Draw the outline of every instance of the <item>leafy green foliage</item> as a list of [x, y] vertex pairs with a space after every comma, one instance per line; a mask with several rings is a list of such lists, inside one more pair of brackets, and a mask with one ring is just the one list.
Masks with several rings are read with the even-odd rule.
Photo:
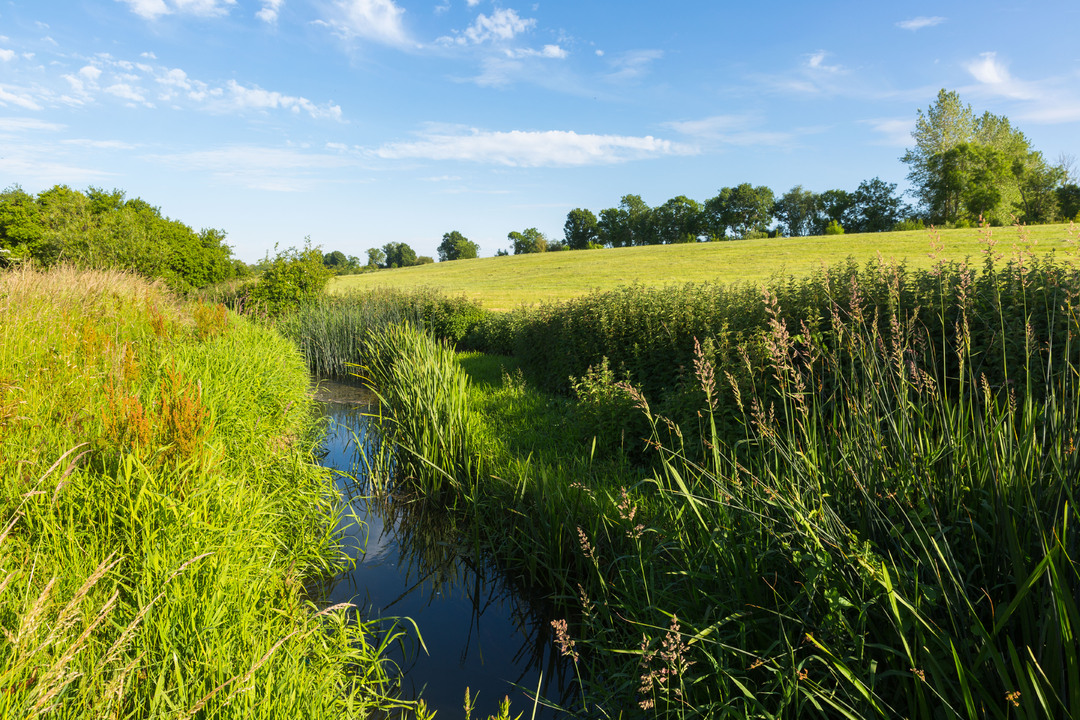
[[582, 208], [576, 208], [569, 211], [564, 227], [564, 242], [571, 249], [585, 249], [592, 243], [600, 243], [600, 232], [597, 218], [590, 210]]
[[444, 234], [438, 249], [439, 262], [462, 259], [477, 258], [479, 248], [477, 244], [470, 241], [458, 231], [452, 231]]
[[125, 201], [122, 190], [107, 191], [92, 187], [83, 193], [58, 185], [34, 197], [15, 187], [0, 194], [0, 251], [0, 263], [31, 261], [41, 267], [49, 267], [61, 261], [85, 268], [114, 268], [132, 271], [151, 278], [164, 278], [174, 289], [183, 290], [205, 287], [237, 276], [239, 267], [233, 259], [223, 231], [205, 228], [197, 233], [181, 222], [163, 216], [159, 209], [138, 198]]
[[548, 239], [536, 228], [528, 228], [521, 232], [513, 231], [508, 234], [508, 239], [512, 242], [513, 254], [517, 255], [521, 254], [538, 253], [547, 251], [548, 247]]
[[289, 248], [264, 261], [264, 268], [258, 280], [249, 292], [249, 300], [269, 315], [276, 316], [305, 302], [313, 300], [321, 294], [332, 274], [322, 262], [322, 252], [318, 249], [309, 245], [302, 249]]

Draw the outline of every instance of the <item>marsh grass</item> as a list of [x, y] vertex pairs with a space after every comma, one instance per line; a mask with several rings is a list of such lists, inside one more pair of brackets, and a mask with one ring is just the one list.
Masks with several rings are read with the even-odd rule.
[[[636, 713], [669, 717], [1073, 717], [1080, 711], [1076, 492], [1078, 483], [1080, 282], [1075, 267], [1020, 253], [1002, 262], [986, 229], [981, 270], [943, 263], [922, 274], [883, 262], [868, 270], [826, 272], [806, 288], [759, 296], [759, 327], [721, 354], [706, 342], [690, 343], [685, 373], [695, 381], [699, 412], [693, 437], [650, 405], [648, 393], [629, 383], [619, 387], [646, 423], [653, 470], [644, 475], [596, 458], [596, 445], [568, 447], [527, 425], [504, 431], [518, 406], [542, 422], [572, 415], [571, 400], [554, 400], [511, 370], [499, 386], [470, 387], [454, 375], [451, 392], [420, 371], [398, 377], [396, 422], [435, 417], [422, 395], [473, 397], [460, 407], [462, 425], [473, 428], [454, 448], [455, 465], [439, 460], [440, 442], [412, 446], [410, 463], [439, 465], [444, 480], [433, 499], [466, 508], [479, 522], [484, 542], [513, 572], [547, 591], [565, 610], [565, 623], [556, 627], [582, 676], [580, 715], [611, 717]], [[818, 297], [818, 318], [788, 317], [784, 298]], [[394, 358], [422, 342], [402, 334], [368, 351]], [[451, 467], [468, 468], [468, 481], [453, 484]], [[409, 350], [416, 363], [433, 362]]]
[[360, 717], [394, 704], [373, 629], [351, 621], [345, 607], [318, 607], [306, 588], [346, 562], [333, 535], [338, 505], [326, 471], [312, 464], [314, 429], [308, 407], [306, 370], [297, 352], [280, 336], [216, 308], [179, 302], [162, 288], [125, 274], [57, 269], [42, 273], [19, 269], [0, 275], [0, 633], [0, 717]]

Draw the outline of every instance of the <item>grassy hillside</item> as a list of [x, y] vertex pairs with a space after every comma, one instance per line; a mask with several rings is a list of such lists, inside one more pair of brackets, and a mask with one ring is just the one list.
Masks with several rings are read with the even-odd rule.
[[[759, 282], [777, 274], [804, 276], [823, 265], [834, 265], [850, 256], [865, 261], [880, 253], [887, 258], [904, 259], [912, 267], [930, 268], [934, 262], [931, 252], [947, 259], [979, 258], [986, 247], [984, 230], [958, 229], [935, 232], [921, 231], [752, 240], [686, 245], [653, 246], [472, 259], [337, 278], [330, 285], [333, 292], [380, 287], [405, 289], [426, 286], [477, 299], [490, 309], [507, 309], [526, 303], [568, 299], [595, 290], [636, 283], [653, 286], [685, 282]], [[1012, 254], [1019, 245], [1040, 252], [1066, 249], [1068, 240], [1077, 241], [1080, 229], [1066, 225], [1047, 225], [1028, 228], [993, 228], [994, 252]]]

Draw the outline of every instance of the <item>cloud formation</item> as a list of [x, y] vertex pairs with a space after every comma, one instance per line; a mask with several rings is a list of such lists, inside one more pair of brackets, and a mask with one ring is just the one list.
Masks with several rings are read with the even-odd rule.
[[236, 4], [236, 0], [119, 0], [129, 6], [132, 12], [148, 20], [155, 20], [164, 15], [177, 14], [187, 14], [206, 17], [223, 15], [228, 13], [229, 7]]
[[789, 146], [795, 142], [797, 134], [793, 132], [770, 131], [757, 129], [762, 125], [761, 118], [750, 115], [718, 115], [695, 120], [666, 122], [664, 126], [704, 144], [713, 145], [725, 145], [745, 147], [750, 146]]
[[945, 22], [948, 18], [937, 16], [927, 17], [926, 15], [913, 18], [897, 22], [896, 26], [903, 29], [911, 31], [917, 31], [924, 28], [937, 26]]
[[256, 14], [257, 18], [269, 24], [275, 24], [278, 19], [280, 9], [284, 4], [284, 0], [263, 0], [263, 7]]
[[397, 5], [393, 0], [336, 0], [337, 17], [319, 22], [333, 29], [336, 34], [347, 40], [364, 39], [392, 46], [401, 46], [412, 44], [403, 22], [405, 10]]
[[694, 148], [651, 136], [638, 137], [613, 135], [581, 134], [571, 131], [514, 131], [504, 132], [458, 128], [444, 129], [434, 128], [421, 134], [420, 140], [390, 143], [374, 150], [375, 156], [386, 159], [422, 159], [440, 161], [464, 161], [514, 167], [557, 167], [603, 165], [664, 156], [694, 154]]

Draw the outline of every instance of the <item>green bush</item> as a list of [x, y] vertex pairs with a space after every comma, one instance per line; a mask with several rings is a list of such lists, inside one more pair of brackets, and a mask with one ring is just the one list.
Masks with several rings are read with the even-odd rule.
[[840, 235], [844, 234], [844, 228], [837, 220], [833, 220], [826, 226], [824, 234], [827, 235]]
[[332, 274], [323, 264], [321, 251], [317, 248], [306, 246], [301, 250], [290, 248], [265, 261], [265, 266], [258, 280], [251, 289], [248, 298], [262, 311], [271, 316], [276, 316], [307, 301], [314, 300], [325, 288]]

